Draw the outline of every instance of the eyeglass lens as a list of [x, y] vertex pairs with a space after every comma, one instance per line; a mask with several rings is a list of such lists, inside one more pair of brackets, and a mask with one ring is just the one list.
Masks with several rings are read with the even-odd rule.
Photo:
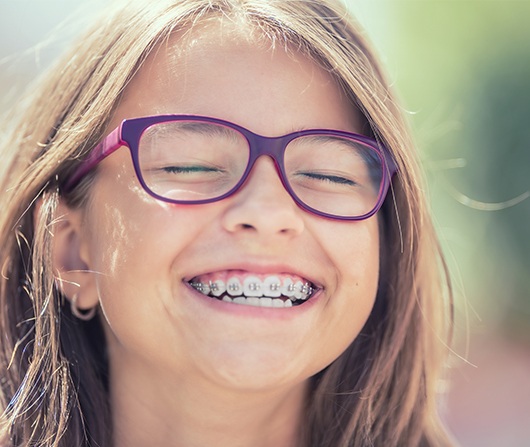
[[[159, 123], [147, 128], [140, 139], [138, 155], [140, 168], [144, 183], [154, 194], [171, 200], [190, 201], [214, 199], [225, 194], [238, 185], [248, 165], [250, 154], [249, 142], [238, 130], [220, 124], [190, 120]], [[335, 135], [311, 135], [299, 136], [290, 142], [285, 149], [283, 164], [287, 183], [299, 200], [315, 210], [329, 214], [347, 217], [361, 216], [372, 211], [376, 205], [380, 193], [383, 169], [380, 154], [372, 148], [354, 139]]]

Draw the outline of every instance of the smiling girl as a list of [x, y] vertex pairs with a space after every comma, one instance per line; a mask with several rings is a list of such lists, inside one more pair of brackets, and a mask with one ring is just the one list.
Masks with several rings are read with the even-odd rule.
[[436, 416], [434, 387], [445, 350], [444, 286], [437, 267], [443, 264], [418, 181], [415, 157], [400, 111], [370, 49], [341, 6], [332, 1], [165, 0], [154, 2], [131, 1], [115, 5], [44, 81], [2, 149], [0, 240], [2, 267], [0, 294], [2, 445], [74, 446], [290, 447], [301, 446], [450, 446]]

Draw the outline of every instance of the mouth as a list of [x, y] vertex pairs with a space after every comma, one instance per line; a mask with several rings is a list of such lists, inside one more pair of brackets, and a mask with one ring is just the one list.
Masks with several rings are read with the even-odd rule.
[[221, 273], [196, 276], [187, 282], [190, 286], [205, 296], [229, 303], [258, 307], [277, 308], [288, 308], [302, 305], [312, 298], [319, 289], [315, 284], [308, 280], [299, 276], [291, 274], [282, 274], [262, 275], [237, 272], [226, 272]]

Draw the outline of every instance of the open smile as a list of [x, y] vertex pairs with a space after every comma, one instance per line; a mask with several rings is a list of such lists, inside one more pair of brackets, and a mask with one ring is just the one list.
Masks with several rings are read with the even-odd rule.
[[284, 273], [267, 275], [237, 272], [221, 272], [197, 276], [188, 281], [191, 287], [206, 296], [225, 302], [258, 307], [279, 308], [287, 308], [301, 305], [311, 298], [318, 289], [312, 282], [297, 275]]

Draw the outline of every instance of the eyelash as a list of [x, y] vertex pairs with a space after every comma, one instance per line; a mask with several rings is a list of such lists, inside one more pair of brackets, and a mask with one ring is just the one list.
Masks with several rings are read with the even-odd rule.
[[301, 173], [307, 177], [321, 181], [326, 182], [341, 184], [354, 186], [355, 184], [356, 183], [352, 181], [343, 177], [332, 175], [326, 175], [315, 173]]
[[163, 167], [162, 170], [169, 173], [184, 173], [205, 172], [214, 172], [218, 171], [218, 169], [210, 168], [202, 166], [166, 166], [168, 167]]

